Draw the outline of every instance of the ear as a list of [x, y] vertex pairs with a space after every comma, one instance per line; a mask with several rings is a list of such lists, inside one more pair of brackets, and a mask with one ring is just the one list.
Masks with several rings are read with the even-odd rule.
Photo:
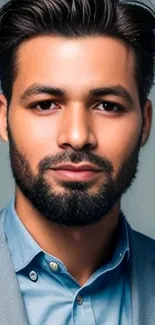
[[7, 142], [8, 141], [7, 126], [7, 101], [3, 94], [0, 94], [0, 137], [3, 141]]
[[141, 146], [144, 146], [146, 143], [149, 137], [151, 129], [152, 123], [152, 104], [151, 100], [147, 99], [147, 100], [144, 106], [143, 111], [143, 131], [142, 135]]

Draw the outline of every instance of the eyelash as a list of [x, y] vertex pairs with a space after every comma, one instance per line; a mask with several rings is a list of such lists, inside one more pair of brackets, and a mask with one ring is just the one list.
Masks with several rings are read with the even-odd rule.
[[117, 107], [117, 111], [107, 110], [108, 111], [104, 110], [102, 110], [108, 113], [110, 112], [111, 114], [111, 112], [114, 113], [118, 113], [125, 112], [126, 110], [124, 106], [115, 102], [109, 101], [101, 101], [103, 102], [99, 102], [95, 108], [96, 108], [101, 105], [103, 105], [103, 104], [107, 106], [108, 109], [108, 106], [112, 108]]
[[[106, 105], [107, 109], [108, 107], [112, 109], [116, 107], [117, 109], [117, 111], [109, 110], [101, 110], [101, 111], [109, 113], [118, 113], [125, 112], [126, 110], [126, 108], [122, 105], [115, 102], [109, 101], [102, 101], [95, 105], [93, 109], [95, 109], [100, 110], [97, 108], [101, 105]], [[60, 107], [55, 101], [49, 100], [45, 100], [43, 101], [37, 102], [30, 105], [29, 108], [30, 109], [35, 110], [35, 109], [40, 111], [41, 112], [46, 112], [51, 111], [56, 109], [54, 108], [52, 109], [48, 108], [44, 110], [37, 108], [37, 106], [40, 106], [44, 104], [46, 105], [51, 104], [55, 104], [53, 105], [57, 108], [61, 108]]]
[[[56, 104], [54, 105], [58, 107], [58, 104], [55, 102], [51, 100], [43, 100], [45, 101], [40, 101], [32, 104], [28, 107], [31, 109], [39, 109], [36, 107], [42, 104]], [[50, 110], [49, 109], [45, 109], [45, 110], [46, 111]], [[44, 110], [40, 110], [40, 111], [44, 111]]]

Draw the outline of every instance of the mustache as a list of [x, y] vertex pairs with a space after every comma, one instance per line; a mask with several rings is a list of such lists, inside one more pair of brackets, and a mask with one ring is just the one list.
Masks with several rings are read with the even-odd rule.
[[107, 158], [99, 156], [91, 152], [83, 151], [76, 152], [72, 151], [65, 151], [65, 152], [58, 154], [51, 156], [53, 155], [48, 156], [41, 160], [38, 166], [40, 175], [48, 170], [53, 168], [60, 164], [69, 163], [77, 163], [85, 162], [90, 163], [102, 169], [103, 171], [104, 172], [109, 174], [113, 173], [114, 169], [112, 164]]

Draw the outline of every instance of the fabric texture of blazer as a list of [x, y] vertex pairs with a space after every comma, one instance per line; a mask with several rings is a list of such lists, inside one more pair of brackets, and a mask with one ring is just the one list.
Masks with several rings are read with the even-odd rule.
[[[148, 237], [133, 230], [128, 223], [131, 256], [130, 261], [130, 279], [131, 287], [132, 309], [132, 325], [155, 325], [155, 240]], [[4, 226], [5, 209], [0, 212], [0, 325], [29, 325], [23, 301], [13, 265], [9, 249], [4, 232]]]

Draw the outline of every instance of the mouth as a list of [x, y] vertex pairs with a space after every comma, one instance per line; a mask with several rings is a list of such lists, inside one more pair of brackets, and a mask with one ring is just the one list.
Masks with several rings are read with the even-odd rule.
[[55, 175], [63, 180], [72, 181], [88, 181], [95, 177], [99, 175], [101, 171], [102, 170], [97, 167], [92, 165], [84, 164], [86, 165], [62, 165], [51, 169], [55, 174]]

